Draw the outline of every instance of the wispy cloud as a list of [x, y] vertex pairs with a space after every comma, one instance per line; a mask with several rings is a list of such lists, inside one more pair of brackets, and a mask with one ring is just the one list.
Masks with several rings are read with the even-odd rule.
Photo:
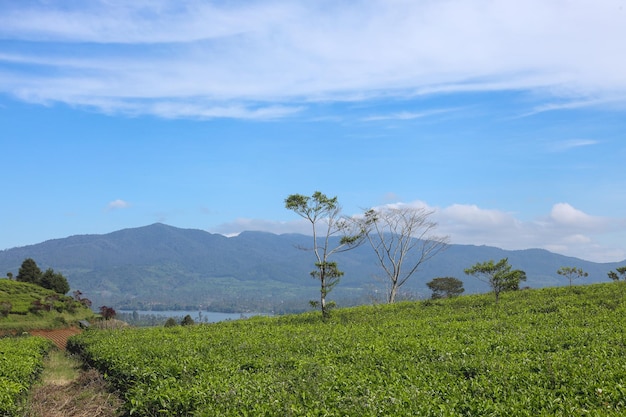
[[598, 145], [600, 141], [588, 139], [572, 139], [568, 140], [557, 141], [553, 142], [548, 145], [548, 149], [553, 152], [564, 152], [572, 149], [589, 146]]
[[107, 211], [115, 210], [120, 209], [124, 209], [130, 207], [129, 203], [123, 200], [119, 199], [118, 199], [108, 203], [106, 207]]
[[[356, 101], [464, 91], [528, 90], [551, 101], [559, 97], [575, 103], [600, 103], [607, 97], [626, 102], [626, 46], [622, 41], [626, 36], [623, 14], [615, 2], [574, 0], [564, 7], [559, 3], [531, 0], [523, 2], [496, 2], [484, 0], [454, 0], [431, 2], [373, 0], [350, 2], [265, 1], [241, 2], [194, 1], [182, 2], [164, 0], [123, 2], [105, 0], [90, 2], [71, 1], [55, 9], [54, 3], [2, 2], [0, 8], [0, 91], [33, 102], [88, 106], [111, 113], [151, 114], [163, 117], [195, 117], [272, 118], [294, 115], [313, 101], [344, 100]], [[420, 113], [402, 112], [386, 116], [400, 120], [421, 117]]]
[[541, 104], [535, 107], [530, 111], [520, 116], [521, 117], [527, 117], [546, 112], [565, 110], [572, 110], [593, 107], [601, 107], [623, 109], [626, 102], [626, 93], [622, 90], [617, 90], [615, 94], [611, 94], [610, 92], [605, 92], [600, 98], [594, 97], [586, 97], [583, 99], [572, 99], [566, 94], [562, 94], [566, 99], [560, 102], [550, 102]]
[[397, 120], [401, 121], [406, 120], [411, 120], [423, 118], [435, 115], [452, 111], [451, 109], [440, 109], [438, 110], [433, 110], [418, 112], [403, 111], [394, 113], [368, 116], [363, 118], [362, 117], [362, 121], [390, 121]]

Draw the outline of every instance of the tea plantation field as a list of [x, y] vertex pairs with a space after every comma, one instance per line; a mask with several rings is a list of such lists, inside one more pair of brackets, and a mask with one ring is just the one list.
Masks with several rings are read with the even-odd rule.
[[245, 320], [187, 327], [87, 331], [70, 339], [69, 347], [106, 375], [125, 395], [127, 414], [142, 416], [562, 416], [626, 416], [626, 287], [623, 282], [564, 288], [551, 288], [504, 293], [496, 306], [493, 295], [473, 295], [452, 299], [369, 306], [336, 310], [330, 320], [322, 322], [319, 312], [270, 318], [257, 317]]
[[51, 341], [38, 337], [6, 337], [0, 339], [0, 416], [16, 416], [21, 412], [24, 401], [31, 386], [36, 380], [43, 368], [44, 355], [54, 346]]

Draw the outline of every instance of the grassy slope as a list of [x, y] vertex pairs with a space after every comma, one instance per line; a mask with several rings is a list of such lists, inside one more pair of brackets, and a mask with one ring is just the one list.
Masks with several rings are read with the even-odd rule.
[[76, 323], [80, 320], [93, 318], [94, 314], [91, 310], [76, 303], [72, 304], [74, 308], [70, 311], [66, 306], [73, 301], [70, 296], [62, 296], [54, 303], [55, 307], [50, 311], [42, 311], [36, 314], [30, 313], [29, 308], [34, 300], [42, 301], [51, 296], [58, 296], [55, 292], [30, 283], [19, 282], [6, 279], [0, 279], [0, 302], [9, 301], [12, 305], [12, 309], [7, 317], [0, 317], [0, 331], [25, 331], [33, 329], [49, 329], [62, 327]]
[[173, 415], [263, 415], [430, 416], [526, 416], [625, 415], [626, 406], [626, 333], [624, 324], [626, 283], [522, 291], [503, 294], [500, 304], [495, 306], [492, 295], [463, 296], [455, 299], [357, 307], [335, 311], [331, 320], [323, 323], [317, 313], [253, 319], [218, 324], [171, 328], [137, 329], [114, 332], [88, 331], [73, 339], [73, 346], [126, 392], [128, 409], [143, 415], [155, 415], [162, 409]]

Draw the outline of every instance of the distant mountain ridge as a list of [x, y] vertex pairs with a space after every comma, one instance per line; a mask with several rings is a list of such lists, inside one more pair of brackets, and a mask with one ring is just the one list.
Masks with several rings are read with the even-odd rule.
[[[244, 232], [233, 238], [194, 229], [183, 229], [157, 223], [147, 226], [121, 230], [103, 235], [78, 235], [0, 251], [0, 275], [11, 271], [15, 276], [24, 258], [33, 258], [42, 269], [50, 267], [66, 275], [73, 290], [78, 288], [97, 305], [110, 305], [127, 308], [200, 307], [219, 311], [287, 311], [305, 308], [309, 300], [318, 298], [318, 284], [309, 275], [314, 266], [313, 254], [298, 248], [311, 246], [311, 236], [296, 234], [275, 234], [264, 232]], [[529, 280], [524, 284], [533, 287], [568, 285], [568, 281], [555, 273], [562, 266], [582, 267], [590, 276], [575, 283], [608, 282], [607, 272], [626, 263], [596, 263], [556, 254], [540, 249], [509, 251], [493, 247], [454, 244], [425, 264], [403, 289], [415, 296], [426, 297], [430, 295], [425, 284], [434, 277], [453, 276], [462, 280], [467, 293], [488, 291], [487, 287], [475, 278], [466, 276], [462, 271], [475, 263], [507, 257], [514, 268], [526, 271]], [[361, 303], [376, 300], [384, 291], [384, 283], [375, 278], [381, 271], [369, 246], [364, 245], [354, 250], [340, 254], [335, 259], [345, 275], [330, 297], [342, 304]]]

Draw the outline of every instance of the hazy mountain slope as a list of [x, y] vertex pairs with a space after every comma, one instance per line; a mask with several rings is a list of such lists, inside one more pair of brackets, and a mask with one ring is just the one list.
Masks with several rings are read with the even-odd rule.
[[[143, 302], [207, 306], [219, 309], [264, 309], [283, 304], [306, 305], [308, 300], [317, 298], [317, 283], [308, 275], [314, 267], [313, 253], [298, 248], [311, 247], [311, 237], [297, 234], [278, 235], [262, 232], [246, 232], [231, 238], [198, 230], [177, 228], [161, 224], [154, 225], [122, 230], [102, 235], [83, 235], [46, 241], [40, 244], [0, 251], [0, 275], [11, 271], [15, 276], [24, 258], [32, 257], [42, 269], [50, 267], [65, 274], [73, 289], [79, 289], [97, 305], [118, 305]], [[512, 266], [526, 271], [528, 278], [526, 285], [533, 287], [567, 285], [567, 280], [557, 275], [556, 270], [562, 266], [579, 266], [591, 275], [581, 283], [608, 281], [607, 272], [621, 264], [600, 264], [566, 257], [538, 249], [511, 251], [486, 246], [450, 245], [448, 249], [427, 263], [404, 289], [420, 296], [430, 295], [424, 283], [437, 276], [453, 276], [463, 280], [467, 292], [485, 292], [488, 287], [474, 278], [465, 276], [463, 270], [477, 262], [508, 257]], [[331, 298], [368, 300], [377, 290], [384, 293], [384, 285], [374, 277], [381, 273], [369, 245], [352, 251], [337, 255], [335, 259], [345, 274]]]

